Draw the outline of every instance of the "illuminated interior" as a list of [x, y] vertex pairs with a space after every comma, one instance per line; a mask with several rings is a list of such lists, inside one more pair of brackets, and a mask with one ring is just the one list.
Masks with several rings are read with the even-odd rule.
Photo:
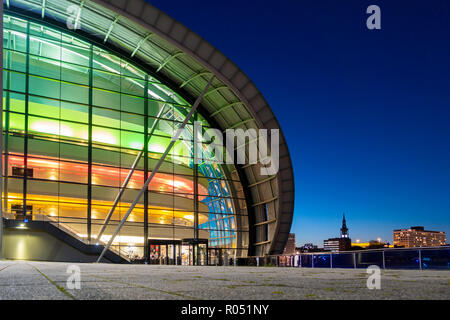
[[[4, 111], [3, 123], [5, 139], [3, 160], [5, 164], [3, 199], [8, 218], [22, 220], [48, 220], [88, 241], [95, 238], [137, 154], [144, 148], [144, 156], [140, 161], [102, 239], [107, 240], [134, 199], [189, 110], [190, 104], [164, 84], [121, 56], [67, 32], [14, 15], [4, 14], [4, 93], [3, 97]], [[232, 250], [243, 246], [237, 239], [248, 239], [248, 232], [240, 231], [240, 225], [248, 218], [236, 213], [236, 205], [240, 200], [233, 190], [242, 188], [237, 177], [229, 174], [235, 168], [217, 164], [208, 145], [203, 145], [202, 151], [207, 160], [197, 166], [192, 163], [193, 120], [189, 123], [113, 244], [117, 247], [132, 247], [138, 258], [143, 257], [144, 233], [146, 227], [150, 239], [173, 239], [194, 238], [194, 230], [199, 229], [199, 237], [209, 240], [208, 246]], [[208, 122], [197, 112], [193, 118], [208, 128]], [[148, 222], [143, 218], [148, 214]]]

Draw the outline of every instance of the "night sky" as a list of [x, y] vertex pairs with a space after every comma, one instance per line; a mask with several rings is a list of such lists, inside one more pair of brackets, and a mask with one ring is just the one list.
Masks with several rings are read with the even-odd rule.
[[[147, 0], [152, 4], [178, 20], [210, 42], [238, 65], [253, 81], [264, 95], [279, 121], [286, 137], [294, 166], [296, 195], [293, 227], [298, 245], [310, 242], [321, 245], [324, 239], [338, 235], [343, 212], [345, 212], [351, 238], [366, 241], [380, 237], [392, 243], [392, 229], [421, 225], [427, 229], [443, 231], [450, 234], [450, 0], [399, 1], [302, 0], [254, 1], [249, 0], [199, 1]], [[371, 3], [381, 7], [381, 30], [367, 30], [366, 25], [366, 9]]]

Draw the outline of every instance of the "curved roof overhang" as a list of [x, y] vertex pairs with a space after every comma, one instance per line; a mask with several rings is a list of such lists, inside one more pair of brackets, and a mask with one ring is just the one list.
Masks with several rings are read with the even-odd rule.
[[[142, 0], [4, 0], [4, 7], [29, 11], [45, 20], [65, 23], [70, 16], [73, 24], [80, 23], [81, 31], [89, 34], [98, 41], [117, 48], [144, 64], [147, 69], [171, 82], [175, 89], [189, 95], [192, 102], [199, 95], [212, 75], [216, 77], [209, 91], [202, 101], [202, 109], [211, 124], [216, 124], [223, 130], [228, 128], [257, 129], [280, 129], [279, 170], [277, 174], [270, 176], [260, 175], [261, 164], [239, 166], [240, 175], [247, 190], [249, 215], [253, 212], [254, 217], [249, 222], [255, 225], [269, 224], [268, 241], [255, 240], [254, 246], [266, 249], [252, 251], [258, 254], [282, 253], [290, 231], [294, 206], [294, 186], [293, 169], [286, 141], [277, 120], [265, 99], [252, 82], [235, 64], [205, 40], [160, 10]], [[268, 221], [257, 209], [267, 203], [269, 210]], [[80, 15], [75, 15], [67, 9], [73, 5], [77, 5], [81, 8]]]

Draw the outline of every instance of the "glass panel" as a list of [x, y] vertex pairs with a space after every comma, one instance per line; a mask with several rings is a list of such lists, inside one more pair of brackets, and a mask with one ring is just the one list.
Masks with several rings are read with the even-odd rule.
[[[31, 22], [6, 15], [4, 22], [4, 121], [5, 139], [8, 143], [8, 189], [8, 211], [25, 211], [37, 219], [50, 220], [63, 230], [86, 242], [89, 237], [88, 211], [92, 217], [91, 237], [99, 232], [101, 225], [137, 156], [148, 141], [148, 156], [140, 159], [102, 240], [108, 240], [120, 220], [126, 212], [171, 141], [172, 137], [189, 112], [190, 105], [170, 88], [146, 73], [125, 58], [101, 49], [71, 34], [67, 34], [35, 21]], [[113, 244], [119, 254], [128, 259], [143, 259], [144, 214], [148, 213], [150, 238], [165, 239], [174, 243], [161, 244], [154, 248], [154, 257], [164, 257], [166, 263], [206, 264], [206, 248], [221, 248], [231, 254], [245, 255], [248, 244], [248, 226], [245, 209], [238, 212], [243, 215], [237, 218], [238, 199], [231, 188], [240, 189], [240, 182], [227, 177], [224, 168], [217, 163], [207, 144], [201, 149], [207, 160], [198, 166], [198, 174], [194, 176], [192, 119], [155, 176], [146, 193], [149, 205], [144, 211], [144, 198], [141, 199]], [[208, 239], [208, 244], [190, 244], [186, 247], [180, 245], [183, 239], [194, 238], [194, 219], [198, 215], [199, 238]], [[23, 195], [23, 182], [26, 176], [28, 180], [25, 209]], [[199, 115], [195, 116], [207, 126], [207, 121]], [[153, 125], [155, 129], [149, 138], [149, 132]]]
[[379, 252], [360, 252], [356, 253], [356, 264], [357, 268], [366, 268], [372, 265], [376, 265], [380, 267], [381, 268], [383, 268], [383, 255], [381, 251], [377, 251]]
[[446, 248], [444, 249], [429, 249], [421, 250], [422, 266], [423, 269], [439, 269], [450, 270], [450, 249]]
[[419, 262], [419, 250], [394, 250], [392, 251], [385, 251], [385, 264], [386, 268], [401, 269], [420, 269]]

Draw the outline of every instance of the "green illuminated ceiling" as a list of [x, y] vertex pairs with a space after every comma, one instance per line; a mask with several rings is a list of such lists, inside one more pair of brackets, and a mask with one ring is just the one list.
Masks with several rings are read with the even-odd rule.
[[[28, 128], [25, 128], [25, 95], [16, 94], [7, 101], [3, 99], [4, 104], [10, 110], [8, 126], [4, 116], [4, 124], [10, 131], [23, 132], [28, 131], [35, 134], [84, 141], [88, 141], [88, 108], [79, 92], [87, 91], [89, 82], [89, 70], [92, 69], [92, 81], [95, 92], [104, 94], [103, 104], [102, 108], [93, 107], [92, 118], [92, 142], [123, 148], [141, 150], [144, 144], [144, 118], [142, 112], [145, 99], [149, 99], [149, 115], [155, 116], [161, 107], [165, 107], [171, 116], [161, 120], [149, 118], [149, 127], [156, 121], [157, 125], [150, 140], [149, 151], [162, 153], [170, 142], [170, 138], [179, 125], [177, 121], [183, 121], [189, 104], [177, 94], [138, 68], [117, 56], [81, 40], [43, 25], [30, 22], [28, 31], [26, 21], [6, 14], [4, 20], [5, 35], [4, 40], [4, 49], [5, 79], [11, 79], [15, 76], [20, 77], [27, 72], [27, 51], [29, 56], [30, 90], [31, 95], [28, 102]], [[61, 88], [65, 83], [75, 91], [63, 100]], [[12, 91], [23, 92], [25, 88], [19, 87], [19, 81], [11, 80], [8, 86], [12, 86]], [[181, 143], [188, 144], [192, 134], [188, 134], [183, 137], [185, 141], [177, 141], [174, 150]], [[133, 110], [133, 104], [123, 103], [132, 99], [140, 109]], [[89, 68], [89, 60], [92, 51], [92, 68]], [[123, 109], [137, 114], [129, 114], [119, 111]], [[198, 119], [207, 124], [203, 117], [198, 114]], [[31, 35], [27, 45], [27, 33]]]

